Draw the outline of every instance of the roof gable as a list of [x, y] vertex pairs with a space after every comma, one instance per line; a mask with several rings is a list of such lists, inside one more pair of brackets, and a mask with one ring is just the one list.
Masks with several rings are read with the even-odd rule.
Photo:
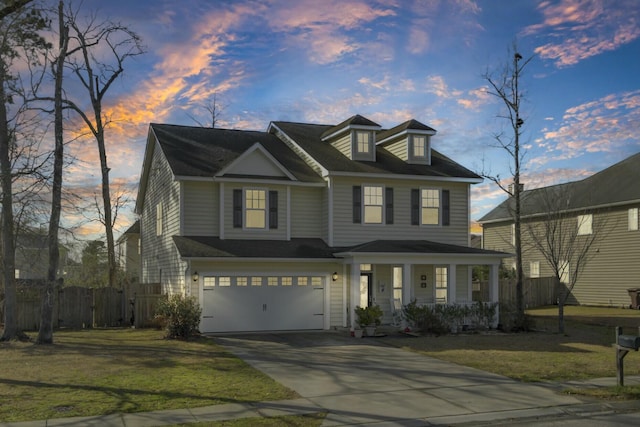
[[292, 180], [297, 180], [290, 172], [259, 143], [255, 143], [254, 145], [217, 173], [216, 176], [254, 176], [278, 178], [286, 178]]
[[359, 129], [380, 130], [381, 126], [378, 124], [360, 115], [357, 114], [353, 116], [337, 125], [325, 130], [321, 136], [321, 140], [325, 141], [337, 136], [349, 130], [354, 129]]

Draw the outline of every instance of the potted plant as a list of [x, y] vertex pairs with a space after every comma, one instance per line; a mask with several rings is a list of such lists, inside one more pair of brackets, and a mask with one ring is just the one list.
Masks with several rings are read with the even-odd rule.
[[367, 336], [375, 336], [376, 327], [380, 325], [383, 314], [382, 309], [378, 305], [374, 305], [367, 307], [355, 306], [356, 321], [360, 327], [364, 329]]

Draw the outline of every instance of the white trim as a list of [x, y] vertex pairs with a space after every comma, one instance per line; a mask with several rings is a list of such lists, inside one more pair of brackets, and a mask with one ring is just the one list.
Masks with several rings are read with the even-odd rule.
[[[303, 161], [309, 161], [314, 163], [316, 168], [320, 171], [322, 176], [325, 176], [329, 171], [321, 165], [315, 158], [308, 153], [301, 147], [299, 146], [297, 142], [287, 135], [285, 132], [272, 122], [271, 121], [266, 131], [270, 134], [272, 129], [274, 129], [285, 137], [286, 141], [283, 140], [284, 143], [291, 147], [290, 145], [294, 146], [298, 150], [308, 158], [303, 158]], [[279, 137], [278, 134], [274, 136]], [[293, 150], [294, 152], [297, 150]]]
[[405, 130], [390, 135], [382, 140], [376, 142], [376, 145], [382, 145], [390, 141], [408, 134], [414, 134], [431, 136], [436, 135], [437, 131], [434, 130], [432, 131], [413, 129], [405, 129]]
[[376, 126], [351, 124], [348, 124], [343, 127], [339, 129], [331, 134], [321, 138], [321, 141], [326, 141], [349, 131], [354, 130], [367, 130], [373, 132], [382, 130], [380, 126]]
[[268, 179], [258, 176], [250, 178], [226, 177], [200, 177], [177, 175], [174, 177], [174, 181], [211, 182], [243, 183], [254, 183], [258, 182], [268, 184], [274, 184], [307, 187], [324, 187], [326, 183], [319, 182], [290, 181], [286, 179]]
[[[419, 187], [419, 226], [431, 228], [432, 227], [442, 227], [443, 205], [442, 201], [442, 197], [443, 189], [440, 187], [434, 187], [427, 186], [423, 187]], [[423, 223], [423, 218], [422, 211], [424, 207], [422, 194], [423, 190], [433, 190], [438, 192], [438, 219], [436, 224], [429, 224]], [[433, 207], [429, 207], [425, 207], [428, 208], [433, 209]]]
[[224, 204], [225, 198], [225, 187], [222, 181], [219, 185], [219, 236], [222, 241], [225, 237], [225, 202]]
[[480, 183], [484, 180], [481, 178], [469, 178], [449, 177], [445, 177], [421, 175], [404, 175], [395, 173], [381, 174], [337, 171], [331, 171], [328, 173], [332, 176], [341, 177], [354, 177], [372, 179], [392, 179], [413, 180], [436, 181], [471, 183]]
[[290, 172], [270, 153], [258, 142], [257, 142], [239, 156], [215, 174], [216, 177], [221, 177], [225, 175], [228, 171], [237, 165], [245, 160], [245, 158], [252, 154], [253, 152], [258, 151], [264, 155], [286, 176], [293, 181], [298, 181], [298, 179]]
[[334, 211], [333, 213], [334, 207], [334, 202], [333, 179], [329, 176], [327, 179], [328, 193], [327, 191], [328, 203], [328, 246], [333, 247], [334, 243]]
[[[386, 188], [384, 184], [375, 184], [363, 183], [361, 186], [361, 220], [360, 224], [363, 226], [382, 226], [386, 225], [386, 202], [385, 198], [386, 194]], [[382, 188], [381, 194], [382, 202], [380, 206], [381, 212], [381, 220], [379, 223], [369, 222], [365, 222], [365, 211], [366, 206], [379, 206], [377, 205], [365, 205], [365, 187], [376, 188]]]
[[286, 204], [286, 240], [291, 240], [291, 187], [287, 185], [286, 190], [286, 199], [287, 197]]
[[[243, 213], [242, 230], [245, 231], [266, 231], [270, 230], [269, 223], [269, 213], [270, 209], [269, 200], [269, 189], [264, 187], [259, 187], [256, 186], [252, 187], [242, 187], [242, 215]], [[258, 191], [264, 193], [264, 209], [262, 209], [264, 212], [264, 227], [247, 227], [247, 202], [246, 196], [247, 191]], [[262, 210], [253, 208], [249, 210], [256, 211]]]
[[179, 181], [179, 236], [184, 236], [184, 211], [185, 213], [184, 204], [184, 197], [185, 199], [184, 192], [185, 194], [184, 187], [184, 183]]

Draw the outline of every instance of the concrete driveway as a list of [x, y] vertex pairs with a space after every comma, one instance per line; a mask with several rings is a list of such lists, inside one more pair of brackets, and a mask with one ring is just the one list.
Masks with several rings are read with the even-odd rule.
[[271, 333], [215, 337], [216, 341], [253, 366], [298, 393], [312, 404], [328, 412], [324, 425], [364, 424], [369, 425], [443, 425], [470, 422], [483, 422], [537, 416], [567, 415], [563, 408], [584, 402], [570, 396], [554, 393], [550, 388], [520, 382], [498, 375], [442, 361], [385, 345], [384, 338], [369, 338], [357, 339], [349, 337], [343, 332], [311, 332], [307, 333]]

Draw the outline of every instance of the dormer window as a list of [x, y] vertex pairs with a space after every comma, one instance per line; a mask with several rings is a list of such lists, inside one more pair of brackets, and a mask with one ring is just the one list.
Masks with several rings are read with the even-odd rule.
[[417, 163], [430, 164], [430, 157], [429, 136], [425, 135], [418, 135], [414, 134], [409, 136], [409, 144], [408, 148], [409, 154], [409, 161]]
[[354, 130], [352, 133], [352, 142], [353, 160], [358, 160], [375, 161], [374, 137], [373, 132], [366, 130]]

